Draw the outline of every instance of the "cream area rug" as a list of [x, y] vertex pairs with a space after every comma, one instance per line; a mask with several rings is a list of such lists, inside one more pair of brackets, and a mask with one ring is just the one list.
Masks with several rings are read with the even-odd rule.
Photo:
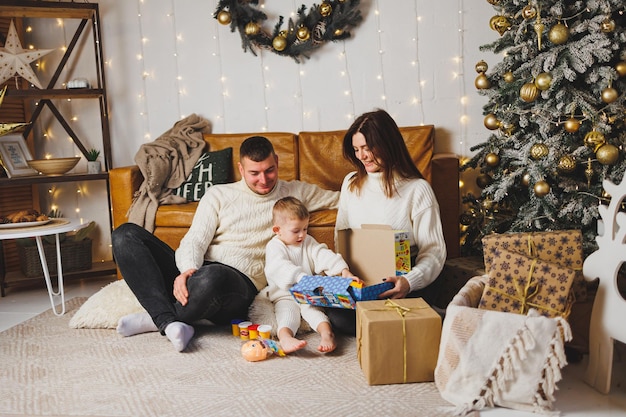
[[155, 332], [124, 338], [111, 329], [71, 329], [68, 323], [86, 298], [75, 298], [67, 301], [67, 314], [58, 318], [49, 310], [21, 324], [0, 333], [0, 416], [130, 416], [134, 417], [199, 416], [384, 416], [453, 416], [453, 406], [442, 399], [434, 383], [422, 383], [368, 386], [358, 364], [354, 337], [338, 337], [338, 350], [325, 356], [316, 352], [318, 335], [310, 332], [305, 336], [309, 343], [305, 349], [285, 357], [273, 357], [261, 362], [246, 362], [240, 354], [241, 340], [233, 336], [229, 328], [208, 325], [196, 327], [196, 335], [185, 352], [178, 353], [166, 338]]

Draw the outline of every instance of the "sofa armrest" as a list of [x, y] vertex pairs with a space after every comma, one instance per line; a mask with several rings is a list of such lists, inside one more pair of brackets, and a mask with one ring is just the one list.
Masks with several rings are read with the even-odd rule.
[[144, 179], [142, 174], [137, 165], [114, 168], [109, 171], [109, 176], [111, 192], [112, 215], [113, 219], [113, 227], [116, 228], [128, 220], [127, 213], [132, 203], [135, 192], [139, 189]]
[[431, 183], [440, 207], [443, 232], [446, 243], [448, 259], [455, 258], [460, 256], [460, 230], [459, 215], [461, 207], [460, 203], [459, 182], [459, 159], [457, 155], [452, 153], [434, 153], [432, 160], [432, 179]]

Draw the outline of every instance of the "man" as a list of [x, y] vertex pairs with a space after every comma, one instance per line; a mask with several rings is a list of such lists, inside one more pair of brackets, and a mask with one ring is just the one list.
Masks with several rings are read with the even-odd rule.
[[259, 136], [247, 138], [241, 145], [238, 168], [242, 178], [239, 182], [211, 186], [200, 201], [191, 225], [176, 251], [138, 225], [131, 223], [120, 225], [112, 234], [113, 254], [120, 272], [148, 314], [136, 314], [121, 318], [117, 331], [125, 336], [157, 330], [168, 337], [178, 351], [184, 351], [195, 331], [189, 323], [206, 318], [216, 324], [228, 324], [232, 318], [247, 317], [249, 307], [258, 291], [267, 285], [264, 270], [265, 246], [272, 237], [272, 208], [276, 200], [290, 195], [301, 200], [310, 211], [337, 207], [339, 193], [298, 181], [283, 181], [278, 179], [278, 158], [269, 139]]

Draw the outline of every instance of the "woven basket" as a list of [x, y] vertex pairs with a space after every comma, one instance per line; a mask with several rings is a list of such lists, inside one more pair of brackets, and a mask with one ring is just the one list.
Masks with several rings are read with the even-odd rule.
[[[80, 241], [69, 240], [61, 242], [61, 254], [63, 273], [68, 272], [92, 269], [92, 239], [87, 238]], [[37, 246], [26, 246], [18, 245], [18, 254], [22, 273], [27, 277], [34, 277], [43, 276], [43, 272]], [[56, 245], [52, 244], [44, 243], [44, 250], [49, 271], [52, 275], [57, 274], [57, 260]]]

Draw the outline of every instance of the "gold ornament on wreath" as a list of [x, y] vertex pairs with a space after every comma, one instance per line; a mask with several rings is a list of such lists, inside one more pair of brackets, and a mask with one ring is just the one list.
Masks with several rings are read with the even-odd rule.
[[292, 57], [297, 63], [302, 62], [304, 58], [310, 58], [311, 53], [329, 41], [334, 42], [351, 37], [350, 29], [355, 27], [363, 20], [359, 8], [360, 0], [323, 0], [321, 4], [314, 4], [309, 10], [304, 4], [299, 8], [295, 20], [289, 17], [287, 28], [282, 28], [284, 17], [280, 16], [271, 33], [263, 30], [263, 22], [267, 20], [267, 16], [258, 6], [259, 0], [220, 0], [213, 15], [218, 22], [224, 25], [230, 25], [231, 32], [238, 31], [241, 37], [243, 52], [250, 50], [253, 55], [257, 55], [257, 50], [262, 49], [268, 50], [282, 56]]

